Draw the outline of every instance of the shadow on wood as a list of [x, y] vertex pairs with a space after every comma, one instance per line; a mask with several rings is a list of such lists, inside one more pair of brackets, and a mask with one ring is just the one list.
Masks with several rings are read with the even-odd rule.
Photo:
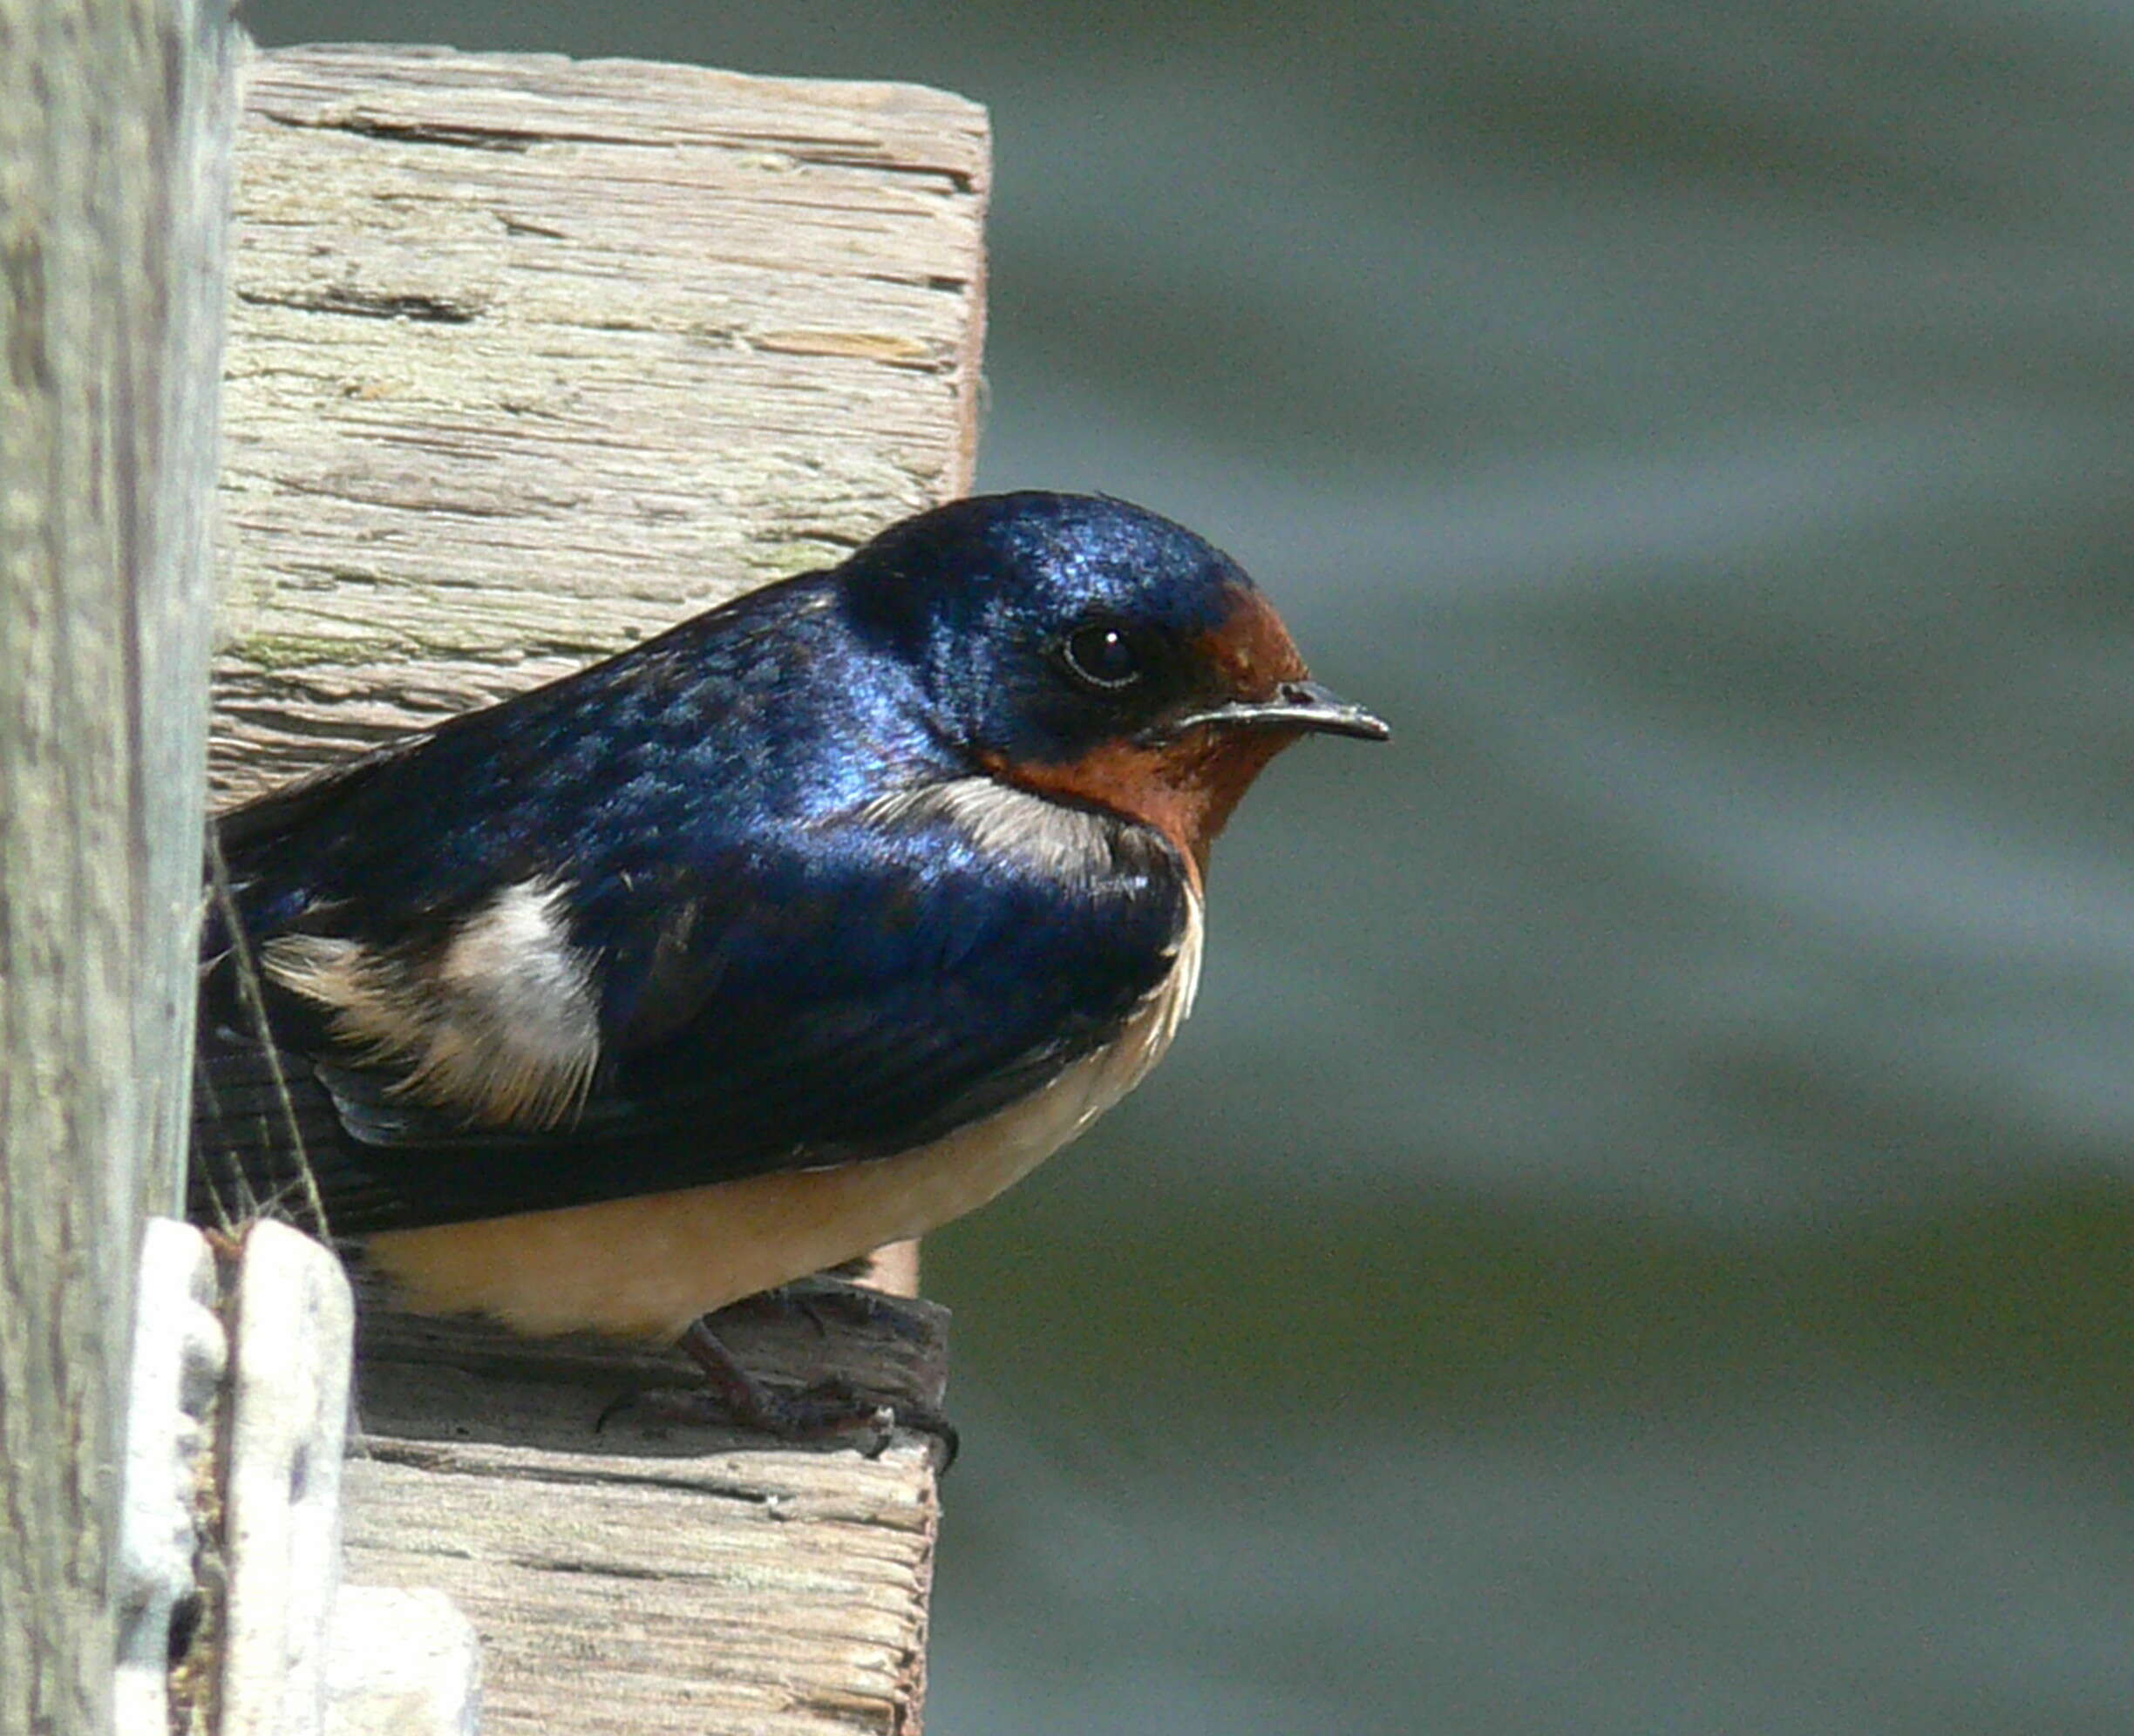
[[[362, 1583], [443, 1589], [470, 1615], [484, 1640], [484, 1730], [579, 1735], [749, 1730], [784, 1735], [917, 1731], [924, 1682], [926, 1611], [939, 1513], [930, 1437], [900, 1434], [873, 1461], [848, 1449], [810, 1451], [621, 1414], [596, 1430], [598, 1416], [616, 1396], [651, 1385], [689, 1385], [696, 1371], [683, 1357], [574, 1339], [529, 1341], [475, 1322], [429, 1320], [367, 1309], [358, 1335], [357, 1456], [348, 1464], [347, 1574]], [[939, 1404], [946, 1373], [946, 1310], [907, 1303], [924, 1329], [914, 1338], [770, 1304], [722, 1314], [720, 1336], [754, 1372], [800, 1383], [834, 1371], [863, 1386]]]
[[[695, 1365], [678, 1350], [625, 1346], [580, 1334], [533, 1340], [471, 1319], [438, 1319], [394, 1312], [384, 1306], [373, 1285], [364, 1283], [364, 1308], [358, 1334], [357, 1421], [373, 1455], [395, 1457], [397, 1441], [441, 1440], [633, 1457], [699, 1456], [710, 1450], [791, 1446], [748, 1433], [664, 1421], [628, 1395], [665, 1388], [691, 1389], [702, 1383]], [[835, 1376], [871, 1394], [938, 1411], [946, 1389], [948, 1310], [919, 1299], [896, 1299], [903, 1329], [856, 1320], [844, 1305], [858, 1287], [821, 1278], [736, 1305], [715, 1317], [720, 1339], [750, 1371], [779, 1387], [798, 1387]], [[826, 1441], [820, 1451], [846, 1450]]]

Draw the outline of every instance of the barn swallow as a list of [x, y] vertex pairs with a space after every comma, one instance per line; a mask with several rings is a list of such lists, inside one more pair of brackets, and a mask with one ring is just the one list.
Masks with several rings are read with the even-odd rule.
[[364, 1251], [414, 1311], [484, 1313], [522, 1332], [683, 1340], [751, 1421], [765, 1420], [701, 1323], [712, 1310], [933, 1229], [992, 1198], [1119, 1101], [1161, 1057], [1193, 1004], [1201, 962], [1203, 889], [1211, 845], [1247, 786], [1280, 749], [1309, 731], [1383, 740], [1386, 726], [1314, 682], [1275, 611], [1237, 564], [1196, 535], [1152, 512], [1109, 498], [1031, 492], [960, 500], [895, 525], [836, 565], [757, 590], [579, 674], [400, 740], [227, 813], [214, 826], [217, 884], [202, 953], [202, 1082], [195, 1098], [194, 1205], [292, 1196]]

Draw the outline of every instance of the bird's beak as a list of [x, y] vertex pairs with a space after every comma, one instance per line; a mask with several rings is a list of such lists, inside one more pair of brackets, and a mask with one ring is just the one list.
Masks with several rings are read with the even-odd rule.
[[1272, 698], [1260, 701], [1234, 701], [1166, 722], [1161, 732], [1169, 737], [1197, 726], [1277, 728], [1350, 736], [1370, 741], [1388, 740], [1391, 733], [1387, 724], [1367, 709], [1342, 699], [1317, 682], [1300, 680], [1282, 683]]

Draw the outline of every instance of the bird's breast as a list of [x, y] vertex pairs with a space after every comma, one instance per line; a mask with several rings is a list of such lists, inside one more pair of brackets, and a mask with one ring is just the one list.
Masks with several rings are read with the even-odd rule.
[[1161, 1058], [1190, 1010], [1198, 986], [1204, 932], [1200, 898], [1193, 895], [1169, 970], [1118, 1037], [1007, 1108], [923, 1146], [889, 1157], [466, 1224], [382, 1233], [370, 1238], [370, 1258], [396, 1284], [404, 1305], [423, 1313], [480, 1312], [534, 1336], [585, 1329], [619, 1337], [673, 1338], [702, 1313], [935, 1228], [986, 1203], [1073, 1139], [1128, 1093]]

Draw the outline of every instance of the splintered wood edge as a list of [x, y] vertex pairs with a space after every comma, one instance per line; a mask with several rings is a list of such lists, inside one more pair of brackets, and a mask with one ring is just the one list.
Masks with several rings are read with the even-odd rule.
[[173, 1726], [170, 1687], [175, 1618], [200, 1592], [199, 1562], [204, 1548], [211, 1546], [215, 1414], [228, 1356], [228, 1335], [217, 1310], [221, 1302], [217, 1265], [207, 1237], [193, 1225], [152, 1217], [145, 1225], [136, 1291], [120, 1535], [114, 1574], [113, 1600], [120, 1617], [112, 1726], [117, 1736], [167, 1736]]
[[339, 1263], [320, 1244], [282, 1224], [261, 1221], [245, 1232], [233, 1305], [221, 1484], [226, 1583], [217, 1736], [298, 1736], [319, 1730], [325, 1699], [329, 1627], [340, 1572], [341, 1486], [353, 1320], [350, 1287]]

